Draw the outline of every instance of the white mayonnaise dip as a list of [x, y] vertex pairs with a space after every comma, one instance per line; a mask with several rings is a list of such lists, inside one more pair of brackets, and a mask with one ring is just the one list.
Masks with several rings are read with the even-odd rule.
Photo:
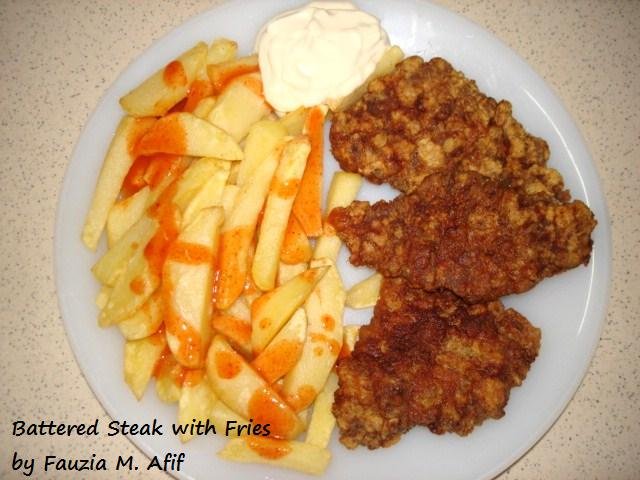
[[350, 93], [368, 78], [389, 45], [388, 37], [377, 18], [358, 9], [349, 1], [315, 1], [301, 8], [286, 12], [276, 17], [264, 26], [257, 37], [256, 46], [266, 99], [277, 111], [288, 112], [301, 106], [305, 107], [322, 104], [333, 104]]

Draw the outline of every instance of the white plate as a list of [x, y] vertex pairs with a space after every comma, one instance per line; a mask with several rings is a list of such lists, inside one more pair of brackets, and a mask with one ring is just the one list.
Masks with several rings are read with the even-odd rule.
[[[442, 56], [476, 82], [484, 93], [512, 101], [515, 115], [529, 131], [548, 140], [551, 151], [550, 164], [561, 172], [574, 197], [584, 200], [593, 210], [599, 223], [593, 235], [594, 248], [590, 264], [546, 280], [526, 294], [507, 298], [505, 303], [516, 308], [543, 331], [541, 352], [522, 387], [513, 389], [504, 419], [487, 421], [466, 438], [453, 435], [436, 436], [424, 428], [414, 428], [395, 447], [371, 451], [361, 448], [350, 452], [339, 444], [336, 433], [330, 446], [333, 458], [325, 478], [366, 478], [370, 480], [391, 478], [482, 479], [494, 477], [526, 452], [557, 419], [583, 378], [598, 341], [605, 314], [610, 276], [610, 237], [608, 216], [599, 181], [586, 145], [566, 110], [544, 81], [511, 50], [482, 28], [440, 7], [413, 0], [388, 2], [359, 0], [360, 7], [380, 17], [393, 43], [400, 45], [407, 54], [418, 54], [425, 57]], [[96, 325], [97, 310], [93, 302], [99, 287], [89, 270], [97, 256], [87, 251], [80, 242], [80, 232], [101, 163], [121, 113], [117, 98], [197, 41], [223, 36], [238, 40], [241, 52], [250, 52], [256, 32], [271, 16], [300, 2], [294, 0], [275, 2], [251, 0], [231, 2], [199, 15], [165, 36], [132, 63], [105, 94], [81, 135], [68, 168], [59, 200], [55, 242], [56, 276], [60, 307], [70, 341], [84, 375], [108, 413], [115, 419], [146, 423], [155, 417], [168, 427], [176, 420], [176, 407], [160, 403], [152, 387], [138, 404], [122, 380], [122, 340], [117, 329], [101, 330]], [[184, 446], [168, 431], [161, 437], [135, 437], [131, 440], [148, 455], [185, 451], [187, 456], [182, 478], [207, 478], [214, 472], [217, 478], [300, 478], [300, 474], [262, 466], [234, 464], [220, 460], [213, 453], [224, 445], [224, 437], [199, 438]], [[359, 198], [372, 199], [392, 196], [391, 188], [366, 185]], [[366, 274], [347, 265], [344, 250], [340, 267], [348, 286]], [[346, 322], [367, 322], [371, 312], [347, 311]], [[325, 159], [329, 173], [337, 167], [329, 153]]]

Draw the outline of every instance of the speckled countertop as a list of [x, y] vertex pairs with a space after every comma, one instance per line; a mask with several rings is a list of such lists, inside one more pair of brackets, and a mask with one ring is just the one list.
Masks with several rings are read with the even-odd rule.
[[[143, 464], [143, 455], [124, 437], [85, 439], [61, 437], [11, 438], [10, 423], [15, 418], [56, 418], [73, 424], [97, 417], [107, 421], [104, 411], [85, 382], [68, 344], [58, 310], [53, 276], [52, 243], [57, 195], [72, 149], [87, 119], [105, 90], [128, 63], [160, 36], [192, 16], [220, 2], [208, 0], [167, 1], [84, 0], [3, 0], [0, 4], [1, 135], [0, 192], [0, 288], [1, 314], [0, 478], [25, 478], [10, 469], [13, 450], [23, 450], [40, 457], [55, 452], [93, 452], [132, 455]], [[640, 1], [537, 0], [448, 0], [438, 2], [484, 26], [517, 51], [559, 94], [586, 139], [599, 170], [611, 215], [613, 238], [613, 279], [608, 315], [595, 358], [581, 387], [558, 421], [536, 446], [499, 478], [510, 479], [638, 479], [640, 472]], [[130, 474], [135, 478], [167, 478], [162, 474], [139, 473]], [[94, 478], [116, 478], [116, 471]]]

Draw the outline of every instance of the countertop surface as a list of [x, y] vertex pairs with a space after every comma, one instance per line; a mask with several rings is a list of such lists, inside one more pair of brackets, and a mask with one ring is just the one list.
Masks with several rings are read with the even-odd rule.
[[[57, 197], [72, 150], [90, 113], [118, 74], [152, 42], [190, 17], [222, 2], [207, 0], [129, 2], [125, 0], [2, 1], [0, 5], [1, 71], [0, 103], [2, 107], [0, 185], [0, 270], [2, 394], [0, 398], [0, 478], [25, 478], [10, 467], [14, 450], [39, 458], [54, 452], [132, 455], [142, 465], [146, 457], [124, 437], [12, 437], [10, 423], [16, 419], [57, 419], [69, 423], [108, 418], [83, 377], [67, 341], [57, 304], [53, 270], [53, 235]], [[597, 351], [582, 385], [558, 421], [526, 455], [501, 475], [501, 479], [638, 479], [640, 466], [640, 2], [606, 0], [527, 1], [505, 0], [447, 0], [437, 2], [485, 27], [516, 51], [547, 81], [563, 101], [587, 141], [600, 176], [611, 217], [613, 257], [613, 276], [606, 322]], [[50, 475], [45, 478], [117, 478], [118, 472], [90, 475]], [[140, 472], [131, 472], [131, 478], [168, 478], [162, 473]]]

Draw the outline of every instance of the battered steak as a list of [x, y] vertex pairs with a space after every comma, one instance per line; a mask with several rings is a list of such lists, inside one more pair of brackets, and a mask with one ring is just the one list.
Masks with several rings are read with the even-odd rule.
[[524, 187], [528, 193], [540, 193], [566, 199], [562, 179], [558, 172], [545, 166], [550, 153], [545, 141], [527, 133], [511, 114], [511, 104], [506, 101], [497, 102], [479, 91], [474, 81], [468, 79], [440, 57], [425, 63], [420, 57], [409, 57], [399, 64], [393, 72], [372, 82], [364, 96], [346, 111], [336, 114], [332, 123], [330, 139], [333, 154], [344, 170], [359, 173], [374, 183], [387, 182], [403, 192], [410, 192], [417, 188], [425, 177], [436, 172], [455, 170], [475, 171], [492, 178], [508, 178], [511, 184]]
[[370, 449], [389, 446], [398, 441], [401, 435], [415, 425], [424, 425], [435, 433], [454, 432], [465, 436], [486, 419], [502, 417], [512, 387], [520, 385], [537, 355], [540, 343], [540, 331], [513, 309], [505, 310], [499, 301], [473, 305], [468, 305], [450, 292], [444, 291], [430, 293], [409, 287], [405, 281], [398, 279], [384, 279], [371, 324], [361, 328], [359, 338], [351, 355], [338, 363], [339, 387], [335, 394], [333, 409], [340, 431], [340, 441], [350, 449], [362, 444]]
[[451, 172], [429, 175], [413, 193], [401, 195], [389, 202], [380, 201], [371, 206], [368, 202], [357, 201], [345, 208], [335, 208], [328, 219], [351, 252], [350, 262], [355, 265], [366, 265], [374, 268], [387, 277], [404, 277], [414, 286], [428, 290], [447, 288], [470, 302], [493, 300], [507, 294], [524, 292], [544, 278], [588, 262], [592, 244], [590, 236], [596, 224], [593, 214], [581, 201], [562, 203], [549, 196], [530, 195], [504, 181], [496, 181], [474, 172]]

